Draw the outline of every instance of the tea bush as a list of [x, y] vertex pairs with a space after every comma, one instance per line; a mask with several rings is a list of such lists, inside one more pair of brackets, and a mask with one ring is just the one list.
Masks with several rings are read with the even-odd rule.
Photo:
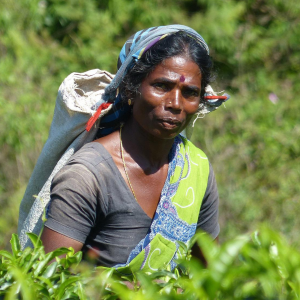
[[[193, 242], [197, 242], [202, 249], [207, 262], [206, 268], [199, 261], [191, 257], [188, 248], [186, 258], [180, 261], [177, 268], [171, 272], [167, 270], [160, 270], [150, 274], [139, 272], [131, 276], [123, 276], [119, 274], [112, 268], [94, 267], [86, 262], [81, 262], [81, 252], [75, 253], [72, 248], [61, 248], [45, 255], [42, 243], [36, 235], [28, 234], [34, 245], [34, 249], [28, 248], [21, 251], [17, 235], [13, 235], [11, 241], [11, 252], [0, 250], [0, 299], [107, 299], [120, 299], [124, 300], [135, 299], [143, 300], [150, 299], [205, 299], [209, 300], [218, 299], [299, 299], [300, 293], [300, 253], [288, 244], [282, 236], [266, 227], [262, 228], [252, 234], [239, 236], [219, 246], [205, 234], [199, 233], [195, 236]], [[59, 258], [64, 254], [66, 258]]]

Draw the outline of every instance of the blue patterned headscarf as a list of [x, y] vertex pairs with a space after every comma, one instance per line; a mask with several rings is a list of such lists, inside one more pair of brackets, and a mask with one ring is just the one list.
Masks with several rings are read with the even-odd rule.
[[[174, 24], [176, 25], [172, 25], [153, 27], [139, 31], [130, 37], [123, 46], [118, 59], [118, 71], [110, 84], [105, 89], [105, 93], [101, 101], [104, 102], [113, 102], [113, 108], [108, 115], [104, 116], [101, 120], [98, 136], [102, 136], [108, 134], [113, 131], [116, 126], [128, 114], [130, 110], [129, 106], [123, 105], [121, 102], [120, 96], [117, 96], [117, 90], [126, 74], [137, 60], [140, 59], [145, 52], [156, 43], [167, 36], [180, 31], [187, 33], [193, 38], [206, 50], [209, 56], [209, 49], [205, 41], [200, 34], [191, 28], [183, 25]], [[200, 104], [199, 108], [198, 117], [216, 109], [218, 107], [225, 101], [221, 100], [209, 100]]]

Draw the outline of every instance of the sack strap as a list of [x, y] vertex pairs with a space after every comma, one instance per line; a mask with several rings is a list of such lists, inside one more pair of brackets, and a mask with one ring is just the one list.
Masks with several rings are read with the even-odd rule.
[[88, 131], [89, 132], [92, 127], [95, 123], [99, 117], [101, 113], [101, 111], [109, 107], [112, 103], [102, 103], [98, 108], [96, 112], [94, 114], [88, 121], [86, 127], [86, 131]]

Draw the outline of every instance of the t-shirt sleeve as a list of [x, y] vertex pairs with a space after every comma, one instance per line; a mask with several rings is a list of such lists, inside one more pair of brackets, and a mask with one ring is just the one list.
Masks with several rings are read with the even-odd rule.
[[94, 226], [96, 221], [97, 203], [97, 182], [93, 173], [85, 165], [78, 163], [68, 165], [64, 166], [53, 179], [51, 187], [51, 192], [50, 203], [47, 212], [47, 219], [45, 226], [55, 231], [80, 242], [84, 243], [91, 230]]
[[202, 205], [200, 211], [197, 227], [197, 229], [200, 229], [210, 234], [213, 239], [217, 237], [220, 231], [220, 228], [218, 220], [218, 215], [219, 197], [218, 193], [217, 186], [213, 170], [211, 164], [209, 166], [209, 175], [207, 187], [206, 192], [203, 199]]

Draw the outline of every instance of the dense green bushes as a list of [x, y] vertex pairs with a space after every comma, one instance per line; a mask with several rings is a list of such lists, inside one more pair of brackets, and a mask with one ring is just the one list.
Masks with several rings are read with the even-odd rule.
[[163, 0], [116, 0], [106, 1], [87, 0], [83, 1], [65, 0], [21, 0], [17, 1], [3, 0], [0, 4], [0, 116], [1, 120], [0, 135], [0, 206], [0, 249], [7, 245], [12, 232], [16, 232], [17, 209], [35, 162], [48, 135], [57, 89], [64, 78], [71, 72], [99, 68], [115, 72], [118, 53], [123, 43], [130, 34], [145, 27], [174, 23], [181, 23], [195, 28], [208, 42], [218, 75], [215, 85], [217, 90], [226, 89], [232, 97], [225, 107], [197, 122], [193, 140], [205, 150], [213, 165], [217, 178], [220, 194], [221, 242], [246, 231], [254, 230], [260, 221], [268, 221], [272, 228], [285, 233], [289, 240], [299, 246], [298, 232], [299, 224], [299, 207], [297, 203], [300, 188], [297, 183], [300, 174], [299, 161], [300, 154], [299, 143], [300, 129], [298, 119], [300, 108], [296, 100], [300, 89], [299, 77], [300, 55], [299, 47], [300, 25], [299, 19], [300, 1], [256, 0], [243, 1], [233, 0], [182, 0], [174, 2]]
[[[276, 233], [266, 228], [261, 228], [259, 232], [255, 232], [251, 235], [240, 236], [219, 246], [204, 234], [198, 234], [195, 238], [203, 250], [204, 255], [207, 261], [207, 268], [203, 267], [199, 261], [191, 259], [189, 255], [173, 272], [166, 271], [158, 271], [152, 274], [138, 273], [133, 277], [121, 276], [112, 269], [99, 267], [95, 269], [90, 265], [84, 262], [80, 264], [81, 252], [74, 254], [73, 250], [64, 248], [58, 249], [51, 253], [45, 254], [41, 243], [37, 237], [31, 234], [30, 237], [36, 248], [20, 251], [17, 235], [13, 235], [11, 242], [12, 253], [7, 251], [0, 251], [0, 299], [94, 299], [120, 299], [124, 300], [139, 299], [202, 299], [299, 299], [300, 293], [300, 253], [288, 245], [285, 240]], [[58, 258], [61, 254], [66, 254], [66, 258]], [[132, 289], [127, 288], [130, 281]], [[56, 258], [54, 262], [50, 263], [53, 258]]]
[[[197, 261], [186, 260], [176, 272], [158, 272], [150, 276], [138, 273], [135, 279], [141, 283], [132, 290], [128, 289], [111, 270], [93, 269], [84, 262], [75, 267], [82, 257], [65, 248], [45, 256], [41, 243], [32, 235], [36, 249], [20, 251], [16, 235], [11, 239], [12, 253], [0, 250], [0, 299], [154, 299], [300, 299], [300, 254], [277, 233], [264, 228], [257, 234], [240, 236], [241, 233], [254, 231], [261, 221], [267, 222], [272, 229], [283, 233], [289, 241], [299, 248], [300, 207], [298, 203], [300, 170], [300, 135], [298, 94], [300, 90], [299, 76], [300, 60], [300, 1], [252, 0], [247, 1], [229, 0], [180, 0], [175, 2], [163, 0], [87, 0], [83, 1], [63, 0], [1, 0], [0, 5], [0, 141], [0, 249], [7, 247], [12, 232], [16, 232], [17, 210], [27, 181], [48, 134], [57, 90], [63, 79], [71, 72], [99, 68], [115, 73], [117, 56], [124, 41], [134, 32], [146, 27], [164, 24], [179, 23], [190, 26], [203, 35], [210, 47], [218, 76], [214, 85], [218, 91], [224, 89], [232, 96], [231, 100], [212, 114], [197, 122], [192, 140], [207, 153], [215, 169], [220, 195], [221, 246], [217, 246], [204, 235], [198, 240], [208, 261], [208, 268], [204, 269]], [[66, 259], [58, 259], [48, 266], [49, 261], [62, 253], [68, 253]], [[153, 278], [165, 278], [165, 283], [153, 282]]]

